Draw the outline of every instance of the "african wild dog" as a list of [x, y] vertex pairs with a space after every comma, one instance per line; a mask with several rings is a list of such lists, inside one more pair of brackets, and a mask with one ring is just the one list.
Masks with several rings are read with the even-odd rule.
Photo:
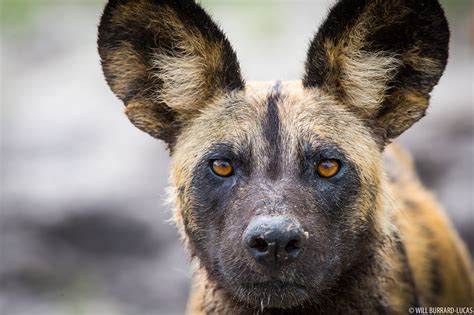
[[449, 29], [442, 9], [437, 0], [339, 0], [310, 44], [303, 80], [294, 82], [246, 83], [242, 78], [235, 53], [224, 35], [200, 6], [190, 0], [112, 0], [107, 4], [100, 23], [98, 45], [105, 77], [111, 88], [126, 105], [126, 114], [135, 126], [168, 144], [172, 158], [172, 184], [176, 223], [187, 246], [198, 264], [188, 307], [190, 313], [246, 314], [251, 313], [279, 314], [354, 313], [407, 313], [410, 306], [473, 306], [472, 268], [464, 246], [432, 195], [420, 184], [409, 158], [401, 149], [389, 143], [423, 116], [429, 103], [429, 94], [443, 73], [448, 57]]

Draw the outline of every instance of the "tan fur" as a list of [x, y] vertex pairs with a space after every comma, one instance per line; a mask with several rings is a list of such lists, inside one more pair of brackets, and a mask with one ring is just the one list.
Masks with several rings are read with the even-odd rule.
[[[351, 160], [357, 161], [359, 168], [365, 170], [363, 183], [375, 182], [378, 187], [378, 209], [376, 213], [377, 229], [388, 235], [394, 231], [398, 231], [405, 242], [408, 259], [413, 271], [419, 296], [423, 305], [435, 306], [440, 305], [468, 305], [472, 296], [472, 276], [468, 255], [461, 241], [435, 200], [418, 181], [411, 161], [408, 156], [395, 145], [388, 146], [384, 155], [386, 160], [384, 164], [378, 147], [369, 135], [368, 130], [342, 107], [330, 96], [319, 90], [308, 91], [303, 89], [300, 82], [283, 83], [282, 94], [285, 101], [280, 104], [279, 111], [285, 133], [286, 150], [283, 156], [287, 157], [287, 163], [291, 163], [292, 148], [297, 135], [311, 135], [316, 134], [321, 138], [338, 143]], [[172, 161], [172, 183], [174, 187], [188, 187], [191, 179], [191, 171], [199, 157], [213, 138], [227, 139], [238, 144], [245, 136], [257, 141], [260, 131], [257, 123], [264, 113], [264, 99], [273, 83], [249, 83], [245, 92], [237, 95], [243, 110], [227, 113], [217, 104], [212, 104], [187, 128], [179, 139]], [[204, 314], [206, 310], [213, 309], [216, 314], [231, 314], [234, 306], [223, 293], [208, 280], [205, 271], [201, 268], [197, 268], [188, 308], [190, 314]], [[389, 294], [390, 304], [406, 310], [410, 307], [406, 293], [398, 284], [396, 279], [402, 275], [402, 264], [393, 248], [388, 245], [383, 255], [387, 270], [387, 277], [394, 280], [383, 281], [383, 285]], [[428, 264], [431, 258], [438, 258], [441, 279], [444, 290], [435, 300], [424, 292], [430, 292], [432, 281]], [[175, 215], [175, 220], [183, 233], [183, 217], [192, 215], [186, 212], [189, 207], [186, 193], [177, 193], [175, 188], [177, 204]], [[387, 169], [388, 175], [392, 174], [398, 178], [391, 181], [384, 177], [377, 178], [378, 174], [384, 174], [383, 168]], [[358, 208], [366, 209], [363, 195]], [[426, 228], [430, 229], [432, 236], [428, 237], [422, 231]], [[354, 218], [354, 222], [365, 217], [367, 213], [361, 212], [359, 218]], [[351, 125], [355, 127], [348, 130], [339, 126]], [[375, 188], [363, 186], [362, 191]], [[188, 228], [193, 228], [191, 219]], [[186, 233], [181, 234], [186, 240]], [[239, 128], [233, 129], [236, 124]]]
[[[374, 14], [374, 10], [381, 4], [377, 1], [373, 1], [359, 17], [354, 26], [341, 35], [337, 43], [330, 40], [325, 41], [325, 48], [332, 75], [325, 84], [325, 89], [331, 93], [337, 92], [342, 95], [343, 102], [347, 103], [358, 109], [360, 115], [366, 118], [372, 118], [377, 114], [381, 104], [386, 102], [388, 106], [399, 106], [401, 110], [392, 110], [390, 114], [378, 121], [376, 125], [381, 128], [382, 137], [391, 138], [397, 136], [417, 120], [423, 116], [427, 106], [428, 96], [425, 91], [414, 92], [396, 89], [388, 90], [388, 84], [395, 76], [402, 67], [410, 66], [414, 69], [432, 76], [440, 75], [444, 68], [434, 59], [420, 56], [420, 48], [416, 46], [408, 50], [402, 56], [384, 51], [374, 52], [365, 51], [363, 47], [367, 42], [366, 37], [381, 27], [386, 27], [390, 24], [400, 23], [409, 11], [397, 1], [389, 2], [385, 11]], [[392, 129], [391, 134], [385, 134], [384, 129]], [[410, 96], [421, 93], [415, 97]], [[395, 122], [400, 119], [405, 121]], [[408, 111], [409, 116], [404, 114]]]
[[128, 82], [140, 79], [147, 75], [147, 68], [138, 55], [131, 46], [129, 43], [123, 43], [121, 48], [108, 52], [106, 62], [103, 63], [104, 73], [110, 73], [117, 77], [116, 80], [109, 82], [113, 91], [121, 98], [125, 97]]
[[376, 127], [378, 127], [385, 132], [391, 132], [387, 137], [391, 138], [400, 134], [408, 128], [415, 122], [423, 117], [429, 103], [429, 95], [419, 93], [419, 92], [407, 90], [401, 90], [392, 94], [391, 103], [387, 106], [391, 106], [392, 110], [381, 116], [380, 116], [376, 122]]
[[161, 24], [160, 32], [170, 32], [170, 34], [179, 45], [175, 49], [180, 52], [170, 56], [157, 54], [152, 61], [152, 66], [162, 70], [154, 74], [155, 78], [164, 85], [155, 95], [156, 99], [166, 104], [174, 110], [183, 114], [186, 120], [188, 114], [196, 113], [203, 106], [205, 101], [209, 100], [214, 94], [220, 92], [214, 88], [219, 86], [216, 73], [221, 65], [221, 55], [222, 43], [218, 43], [206, 41], [198, 30], [189, 29], [175, 16], [174, 12], [168, 9], [162, 15], [159, 21], [167, 22]]
[[[109, 82], [112, 89], [120, 98], [124, 99], [130, 83], [135, 81], [144, 82], [145, 86], [136, 99], [128, 100], [125, 105], [134, 104], [132, 109], [127, 109], [127, 115], [133, 123], [137, 123], [137, 127], [155, 137], [160, 138], [159, 133], [152, 123], [144, 121], [146, 115], [151, 111], [155, 111], [155, 107], [165, 107], [179, 114], [180, 120], [185, 121], [189, 119], [213, 98], [220, 95], [221, 91], [218, 72], [224, 68], [222, 57], [223, 42], [206, 40], [198, 29], [191, 27], [181, 20], [173, 10], [166, 6], [153, 9], [149, 1], [141, 0], [119, 6], [115, 10], [121, 13], [113, 15], [111, 22], [117, 27], [133, 24], [139, 24], [146, 20], [148, 24], [146, 30], [156, 33], [155, 37], [163, 41], [173, 41], [172, 50], [159, 50], [149, 59], [145, 59], [130, 43], [125, 41], [121, 42], [119, 47], [106, 50], [102, 48], [104, 73], [113, 75], [115, 79]], [[137, 110], [137, 103], [147, 104], [141, 108], [146, 111], [140, 114]], [[162, 130], [167, 125], [159, 123]]]
[[414, 47], [408, 51], [404, 56], [403, 63], [412, 67], [416, 70], [421, 72], [428, 73], [432, 75], [439, 75], [443, 69], [439, 62], [431, 58], [427, 57], [422, 57], [420, 54], [420, 47]]
[[166, 126], [170, 124], [170, 122], [160, 115], [159, 116], [156, 112], [155, 104], [150, 101], [146, 99], [140, 98], [142, 99], [135, 99], [129, 103], [127, 107], [125, 108], [125, 112], [130, 121], [138, 128], [143, 131], [148, 133], [152, 136], [158, 138], [160, 133], [164, 128]]
[[[416, 174], [410, 157], [398, 145], [389, 145], [386, 150], [387, 158], [391, 160], [387, 171], [398, 178], [388, 187], [388, 192], [394, 203], [395, 210], [393, 215], [393, 219], [404, 240], [410, 264], [412, 268], [422, 305], [437, 306], [474, 306], [473, 272], [467, 250], [437, 201], [421, 184]], [[432, 291], [432, 276], [430, 272], [430, 263], [433, 259], [437, 261], [441, 279], [442, 293], [436, 297], [425, 293]]]
[[[333, 78], [326, 82], [327, 89], [333, 92], [338, 89], [344, 94], [344, 101], [362, 110], [367, 117], [371, 117], [375, 113], [379, 106], [384, 100], [386, 96], [387, 83], [392, 79], [397, 72], [398, 68], [402, 65], [401, 60], [395, 55], [391, 55], [383, 51], [376, 53], [363, 51], [367, 35], [377, 30], [376, 28], [389, 23], [396, 23], [397, 19], [402, 19], [406, 13], [402, 6], [398, 11], [399, 15], [395, 16], [387, 9], [384, 16], [375, 15], [371, 12], [378, 6], [375, 0], [357, 20], [352, 28], [341, 35], [340, 40], [336, 43], [328, 40], [325, 44], [326, 51], [330, 66], [333, 73]], [[376, 23], [380, 20], [384, 20], [385, 23]]]
[[[298, 167], [295, 163], [301, 153], [301, 141], [307, 141], [312, 145], [334, 144], [354, 166], [359, 190], [354, 201], [350, 201], [351, 213], [340, 212], [351, 233], [363, 226], [368, 234], [348, 234], [369, 236], [372, 257], [356, 262], [367, 267], [368, 277], [356, 278], [356, 285], [337, 292], [345, 310], [354, 305], [362, 313], [365, 307], [372, 311], [378, 306], [386, 307], [395, 313], [405, 314], [416, 298], [421, 306], [472, 306], [474, 299], [472, 266], [466, 249], [436, 200], [420, 183], [410, 157], [400, 148], [393, 144], [383, 149], [385, 144], [400, 134], [423, 116], [429, 103], [429, 93], [444, 69], [443, 59], [436, 60], [423, 54], [425, 42], [418, 40], [403, 51], [368, 49], [368, 37], [381, 29], [403, 24], [410, 13], [409, 2], [376, 0], [367, 4], [349, 27], [341, 29], [337, 36], [324, 37], [314, 65], [327, 67], [313, 85], [303, 85], [301, 81], [285, 82], [280, 86], [274, 82], [251, 82], [244, 85], [238, 67], [227, 67], [236, 60], [232, 49], [225, 39], [208, 30], [210, 22], [199, 29], [176, 12], [172, 4], [158, 4], [148, 0], [137, 0], [109, 9], [114, 11], [105, 17], [104, 44], [99, 46], [104, 72], [112, 89], [127, 105], [125, 113], [134, 125], [153, 136], [167, 141], [172, 149], [170, 201], [174, 206], [173, 218], [184, 242], [193, 255], [195, 272], [188, 307], [188, 314], [248, 314], [248, 309], [207, 274], [208, 267], [200, 259], [192, 242], [200, 242], [189, 235], [199, 235], [203, 220], [193, 211], [196, 189], [192, 184], [197, 167], [217, 142], [236, 148], [250, 148], [252, 175], [260, 180], [246, 189], [255, 190], [296, 182]], [[276, 108], [278, 123], [278, 142], [265, 139], [271, 105]], [[268, 180], [268, 168], [273, 162], [277, 159], [284, 175], [276, 180]], [[129, 28], [128, 40], [109, 40], [120, 35], [113, 31], [118, 27]], [[149, 35], [146, 49], [132, 40], [145, 33]], [[410, 67], [420, 74], [399, 78], [403, 67]], [[403, 84], [396, 80], [412, 82], [421, 77], [424, 84]], [[314, 266], [324, 265], [324, 261], [314, 255]], [[279, 142], [278, 154], [269, 154]], [[356, 272], [350, 275], [355, 277], [366, 274]], [[196, 16], [183, 12], [190, 20]], [[240, 240], [240, 233], [232, 242]]]

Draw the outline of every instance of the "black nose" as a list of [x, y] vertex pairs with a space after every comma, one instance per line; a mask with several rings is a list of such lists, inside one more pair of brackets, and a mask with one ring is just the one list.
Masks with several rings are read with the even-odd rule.
[[250, 253], [258, 262], [268, 266], [274, 266], [278, 263], [290, 262], [297, 258], [302, 252], [306, 238], [305, 232], [301, 227], [298, 222], [293, 219], [283, 216], [277, 216], [273, 217], [267, 216], [262, 216], [254, 219], [248, 226], [243, 235], [244, 243]]

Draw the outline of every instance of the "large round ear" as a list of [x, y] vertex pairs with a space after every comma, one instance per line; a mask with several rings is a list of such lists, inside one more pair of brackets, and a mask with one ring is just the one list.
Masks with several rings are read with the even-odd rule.
[[110, 0], [106, 6], [100, 22], [98, 44], [103, 71], [107, 81], [112, 90], [126, 105], [126, 114], [134, 125], [153, 136], [164, 140], [172, 147], [181, 126], [195, 115], [214, 98], [234, 90], [242, 89], [244, 85], [235, 53], [225, 36], [201, 7], [192, 0]]
[[449, 31], [447, 22], [438, 0], [340, 0], [331, 10], [327, 18], [311, 43], [307, 56], [306, 71], [303, 81], [305, 88], [318, 87], [335, 96], [354, 110], [373, 128], [378, 140], [382, 145], [399, 135], [417, 121], [424, 116], [429, 102], [429, 94], [440, 78], [446, 66], [448, 55]]

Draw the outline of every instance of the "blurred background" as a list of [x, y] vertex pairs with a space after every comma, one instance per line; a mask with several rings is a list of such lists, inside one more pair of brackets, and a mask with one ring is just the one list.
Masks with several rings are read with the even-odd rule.
[[[105, 1], [0, 0], [1, 40], [0, 88], [1, 100], [0, 315], [80, 314], [107, 315], [183, 314], [190, 277], [189, 262], [178, 240], [177, 231], [166, 221], [170, 216], [170, 208], [163, 203], [168, 176], [168, 156], [163, 144], [134, 128], [123, 114], [123, 105], [113, 96], [103, 78], [96, 49], [96, 29]], [[437, 195], [472, 252], [474, 248], [473, 170], [474, 152], [473, 80], [473, 30], [474, 2], [470, 0], [444, 0], [444, 5], [452, 30], [451, 53], [447, 71], [433, 92], [429, 115], [399, 139], [413, 152], [422, 179]], [[246, 80], [296, 79], [301, 77], [307, 46], [332, 1], [289, 1], [209, 1], [201, 2], [223, 28], [237, 52]]]

